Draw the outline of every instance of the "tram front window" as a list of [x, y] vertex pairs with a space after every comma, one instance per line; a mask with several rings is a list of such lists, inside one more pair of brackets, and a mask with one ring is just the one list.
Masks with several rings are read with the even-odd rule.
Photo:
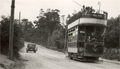
[[102, 42], [103, 40], [104, 28], [100, 26], [87, 26], [86, 29], [86, 40], [89, 42]]

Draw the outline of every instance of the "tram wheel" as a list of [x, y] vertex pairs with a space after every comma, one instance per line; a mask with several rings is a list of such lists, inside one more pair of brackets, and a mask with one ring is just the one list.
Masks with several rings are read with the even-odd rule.
[[68, 57], [69, 59], [73, 59], [73, 54], [72, 53], [68, 53]]
[[99, 60], [99, 57], [94, 58], [97, 60]]
[[73, 54], [73, 60], [77, 60], [78, 59], [78, 55], [77, 54]]

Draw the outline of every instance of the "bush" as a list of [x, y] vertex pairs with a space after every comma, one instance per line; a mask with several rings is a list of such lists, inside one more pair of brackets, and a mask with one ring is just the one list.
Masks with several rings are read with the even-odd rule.
[[119, 59], [118, 49], [116, 48], [105, 48], [103, 56], [103, 58], [110, 59]]
[[[108, 25], [107, 30], [105, 36], [105, 41], [104, 39], [105, 43], [104, 41], [105, 45], [105, 46], [107, 53], [104, 54], [104, 57], [110, 59], [118, 59], [119, 58], [118, 55], [119, 55], [117, 51], [117, 53], [114, 51], [120, 48], [119, 45], [119, 17], [115, 18], [112, 18], [108, 20], [107, 25]], [[114, 49], [114, 50], [113, 51], [113, 49]]]
[[[9, 31], [10, 21], [9, 17], [2, 16], [1, 19], [2, 17], [1, 24], [1, 53], [7, 55], [8, 55], [9, 45]], [[14, 25], [14, 32], [13, 45], [13, 54], [14, 58], [17, 58], [15, 59], [19, 58], [20, 54], [19, 56], [19, 50], [24, 46], [24, 42], [23, 37], [22, 30], [18, 24], [16, 22]]]

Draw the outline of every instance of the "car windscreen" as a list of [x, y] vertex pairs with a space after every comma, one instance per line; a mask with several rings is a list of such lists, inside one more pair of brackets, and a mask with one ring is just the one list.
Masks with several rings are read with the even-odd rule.
[[29, 45], [28, 46], [28, 47], [33, 48], [36, 46], [31, 44]]

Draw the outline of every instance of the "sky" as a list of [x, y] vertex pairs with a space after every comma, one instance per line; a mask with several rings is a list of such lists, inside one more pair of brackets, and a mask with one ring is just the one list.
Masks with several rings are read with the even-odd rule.
[[[15, 14], [14, 14], [16, 19], [20, 18], [19, 17], [19, 12], [21, 12], [21, 19], [26, 18], [33, 22], [33, 21], [38, 19], [36, 17], [39, 15], [41, 7], [45, 12], [48, 8], [53, 9], [59, 9], [60, 11], [60, 18], [61, 16], [61, 15], [65, 15], [66, 18], [68, 14], [72, 14], [74, 11], [75, 9], [77, 13], [79, 11], [80, 11], [82, 7], [75, 3], [76, 2], [80, 4], [80, 5], [91, 6], [95, 9], [99, 9], [98, 1], [99, 2], [101, 3], [100, 10], [103, 10], [108, 12], [108, 18], [114, 17], [118, 17], [119, 14], [120, 16], [120, 0], [15, 0]], [[0, 0], [0, 16], [4, 15], [6, 16], [10, 16], [11, 10], [11, 1], [13, 0]]]

